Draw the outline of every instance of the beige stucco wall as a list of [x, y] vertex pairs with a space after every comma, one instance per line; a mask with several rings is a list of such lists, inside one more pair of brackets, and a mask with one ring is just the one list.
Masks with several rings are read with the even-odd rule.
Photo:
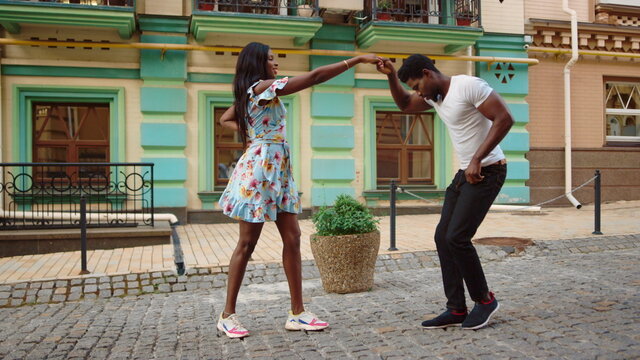
[[[569, 15], [562, 10], [562, 0], [526, 0], [524, 6], [524, 14], [526, 20], [533, 18], [539, 19], [560, 20], [570, 20]], [[569, 0], [569, 7], [573, 9], [577, 12], [579, 22], [592, 22], [595, 16], [594, 4], [594, 0]], [[504, 0], [505, 3], [510, 0]]]
[[481, 10], [482, 24], [485, 32], [497, 33], [524, 34], [524, 0], [509, 0], [501, 2], [494, 0], [483, 0], [481, 3]]
[[[22, 64], [28, 63], [23, 61], [32, 61], [39, 65], [51, 65], [51, 61], [66, 61], [85, 62], [84, 66], [109, 67], [138, 67], [140, 50], [134, 49], [120, 49], [114, 48], [106, 50], [99, 48], [73, 48], [61, 47], [53, 48], [49, 47], [17, 46], [5, 46], [2, 56], [2, 61], [13, 60], [23, 60]], [[74, 41], [85, 41], [98, 42], [105, 41], [118, 43], [123, 41], [115, 30], [94, 28], [88, 34], [86, 29], [75, 27], [56, 26], [54, 31], [48, 26], [22, 24], [20, 34], [11, 34], [6, 31], [2, 34], [4, 38], [12, 39], [29, 40], [33, 38], [41, 40]], [[133, 42], [139, 41], [139, 37], [135, 35], [128, 41]]]
[[[571, 84], [572, 118], [572, 145], [579, 148], [597, 148], [602, 146], [605, 141], [604, 108], [604, 78], [608, 76], [631, 77], [640, 80], [640, 66], [635, 62], [584, 60], [580, 60], [572, 70]], [[557, 60], [549, 59], [542, 60], [540, 64], [529, 68], [529, 94], [526, 99], [530, 106], [530, 121], [527, 128], [530, 134], [530, 141], [531, 147], [557, 147], [564, 146], [564, 102], [563, 67], [568, 59], [564, 58]]]

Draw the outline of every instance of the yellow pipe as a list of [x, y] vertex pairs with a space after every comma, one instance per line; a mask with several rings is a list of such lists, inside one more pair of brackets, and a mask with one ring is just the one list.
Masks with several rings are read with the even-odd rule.
[[[577, 52], [581, 55], [606, 56], [615, 57], [619, 57], [640, 58], [640, 54], [636, 53], [632, 53], [612, 52], [608, 51], [586, 50], [580, 50]], [[527, 50], [530, 52], [540, 52], [560, 54], [566, 54], [571, 53], [571, 49], [546, 48], [544, 47], [531, 47]]]
[[[243, 47], [229, 47], [182, 44], [136, 43], [109, 43], [54, 41], [32, 40], [4, 39], [0, 37], [0, 45], [45, 46], [76, 47], [107, 48], [120, 48], [151, 49], [164, 51], [171, 50], [194, 51], [227, 52], [240, 52]], [[459, 56], [437, 55], [429, 55], [429, 57], [435, 60], [467, 61], [484, 62], [492, 63], [499, 62], [521, 63], [531, 65], [535, 65], [539, 63], [538, 59], [501, 57], [479, 56]], [[355, 56], [369, 53], [366, 52], [335, 50], [305, 49], [277, 49], [275, 48], [271, 50], [277, 54], [306, 55], [335, 56]], [[376, 53], [377, 55], [392, 58], [407, 58], [412, 54], [388, 53]]]

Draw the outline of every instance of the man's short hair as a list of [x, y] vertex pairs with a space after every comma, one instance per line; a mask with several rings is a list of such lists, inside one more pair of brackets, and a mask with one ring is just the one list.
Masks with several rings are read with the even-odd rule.
[[435, 67], [433, 60], [424, 55], [418, 54], [413, 54], [405, 60], [398, 72], [398, 76], [401, 81], [406, 83], [410, 79], [421, 78], [423, 74], [421, 70], [426, 69], [439, 73], [441, 72]]

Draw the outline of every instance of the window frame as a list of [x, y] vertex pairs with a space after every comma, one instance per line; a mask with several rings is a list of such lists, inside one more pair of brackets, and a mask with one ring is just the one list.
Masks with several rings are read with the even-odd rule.
[[[603, 122], [605, 146], [622, 147], [633, 147], [640, 146], [640, 135], [636, 136], [612, 136], [607, 134], [607, 128], [609, 116], [626, 116], [624, 115], [636, 116], [636, 119], [640, 118], [640, 108], [631, 110], [627, 109], [611, 108], [607, 108], [607, 102], [608, 96], [607, 85], [611, 84], [632, 85], [640, 92], [640, 79], [636, 78], [620, 77], [604, 77], [603, 86]], [[640, 124], [636, 124], [637, 128]]]
[[[435, 119], [434, 114], [429, 112], [415, 113], [410, 113], [399, 111], [392, 111], [376, 110], [376, 153], [380, 150], [396, 150], [400, 152], [399, 165], [399, 169], [398, 184], [406, 186], [416, 186], [425, 185], [430, 186], [435, 184], [435, 145], [434, 147]], [[379, 114], [391, 116], [392, 120], [394, 115], [412, 115], [420, 118], [424, 126], [425, 118], [428, 116], [427, 122], [431, 121], [431, 128], [426, 130], [428, 139], [431, 144], [406, 144], [406, 137], [401, 144], [394, 144], [380, 143], [378, 137], [377, 118]], [[413, 151], [426, 151], [430, 153], [431, 172], [431, 178], [411, 178], [409, 172], [409, 153]], [[376, 175], [376, 187], [379, 188], [387, 186], [379, 182], [392, 179], [382, 178]], [[410, 132], [414, 130], [414, 125], [409, 128]], [[376, 155], [376, 164], [378, 159]], [[394, 129], [397, 129], [394, 124]], [[429, 129], [431, 132], [429, 135]]]
[[[364, 192], [377, 192], [383, 190], [388, 190], [388, 187], [378, 187], [377, 184], [376, 127], [376, 111], [390, 111], [401, 112], [394, 102], [392, 97], [388, 96], [376, 96], [366, 95], [364, 98], [364, 140], [363, 138], [364, 154], [363, 174], [364, 180]], [[407, 187], [415, 189], [433, 190], [434, 189], [446, 189], [450, 180], [449, 174], [453, 174], [453, 157], [452, 144], [445, 125], [440, 120], [436, 112], [431, 109], [423, 113], [433, 113], [433, 124], [434, 128], [433, 149], [434, 160], [433, 179], [433, 185], [424, 184], [422, 185], [411, 185]]]

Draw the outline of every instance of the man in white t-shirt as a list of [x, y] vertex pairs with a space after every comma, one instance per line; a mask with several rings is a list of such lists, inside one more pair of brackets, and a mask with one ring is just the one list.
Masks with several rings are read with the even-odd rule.
[[[506, 159], [498, 144], [507, 134], [513, 123], [512, 117], [503, 99], [482, 79], [467, 75], [445, 76], [435, 67], [433, 61], [426, 56], [415, 54], [405, 60], [400, 70], [396, 72], [391, 61], [387, 60], [377, 66], [378, 71], [387, 75], [391, 92], [397, 106], [404, 112], [420, 112], [433, 108], [447, 127], [455, 150], [460, 162], [460, 169], [446, 191], [440, 221], [436, 229], [435, 240], [440, 261], [444, 288], [447, 299], [447, 310], [440, 315], [421, 324], [426, 328], [442, 328], [450, 326], [461, 326], [465, 329], [478, 329], [487, 325], [491, 317], [499, 308], [498, 302], [489, 290], [480, 261], [471, 240], [503, 185], [506, 177]], [[470, 296], [475, 303], [471, 313], [467, 312], [464, 288], [465, 282]], [[401, 80], [416, 92], [410, 93], [403, 88]]]

